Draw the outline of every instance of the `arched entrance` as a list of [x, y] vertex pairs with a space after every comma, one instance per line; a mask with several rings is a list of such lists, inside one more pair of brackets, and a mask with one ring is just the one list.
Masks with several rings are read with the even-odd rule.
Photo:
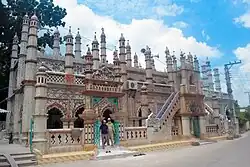
[[47, 129], [62, 129], [63, 127], [63, 121], [62, 123], [61, 119], [63, 116], [62, 112], [57, 108], [53, 107], [55, 108], [50, 109], [48, 112], [47, 127]]
[[113, 113], [111, 109], [107, 108], [109, 109], [105, 109], [102, 116], [103, 116], [103, 119], [107, 121], [108, 119], [109, 118], [110, 118], [113, 124], [114, 121], [111, 117], [112, 112]]
[[84, 128], [84, 118], [83, 120], [80, 116], [84, 111], [84, 107], [82, 107], [78, 109], [75, 113], [76, 120], [74, 122], [74, 128]]

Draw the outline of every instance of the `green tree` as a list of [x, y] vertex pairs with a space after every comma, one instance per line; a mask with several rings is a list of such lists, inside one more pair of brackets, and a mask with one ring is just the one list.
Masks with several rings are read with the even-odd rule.
[[[0, 24], [0, 92], [1, 90], [0, 102], [7, 97], [7, 89], [2, 89], [8, 86], [9, 70], [11, 49], [12, 45], [12, 38], [16, 32], [20, 40], [21, 34], [22, 22], [23, 16], [27, 13], [30, 17], [35, 12], [39, 20], [39, 26], [40, 30], [44, 28], [49, 28], [59, 26], [65, 26], [65, 24], [62, 20], [66, 15], [66, 9], [62, 8], [58, 6], [54, 5], [53, 0], [7, 0], [7, 4], [5, 6], [0, 0], [0, 17], [1, 15]], [[38, 40], [38, 46], [47, 46], [52, 47], [53, 42], [53, 35], [47, 30]], [[5, 108], [6, 103], [1, 103], [0, 108]]]

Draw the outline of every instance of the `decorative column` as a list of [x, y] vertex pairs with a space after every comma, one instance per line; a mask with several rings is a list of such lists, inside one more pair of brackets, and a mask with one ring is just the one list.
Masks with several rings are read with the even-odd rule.
[[14, 89], [16, 88], [15, 81], [15, 73], [14, 69], [15, 63], [18, 58], [18, 44], [19, 42], [17, 34], [16, 33], [13, 39], [12, 51], [11, 58], [11, 62], [9, 78], [8, 98], [7, 105], [7, 110], [11, 112], [9, 113], [7, 113], [6, 120], [6, 128], [8, 132], [8, 133], [13, 132], [13, 128], [11, 122], [15, 124], [18, 124], [18, 122], [13, 122], [13, 117], [11, 117], [12, 113], [16, 114], [15, 113], [14, 106], [16, 102], [14, 101], [14, 97], [12, 97]]
[[144, 51], [146, 66], [146, 81], [150, 84], [154, 83], [153, 82], [152, 70], [151, 63], [151, 51], [149, 47], [147, 45], [145, 51], [145, 53]]
[[60, 34], [58, 28], [56, 28], [55, 32], [54, 30], [54, 35], [53, 50], [53, 56], [58, 59], [60, 56]]
[[120, 72], [120, 60], [119, 60], [117, 51], [116, 49], [113, 53], [113, 62], [114, 66], [115, 80], [118, 82], [120, 82], [121, 77]]
[[173, 74], [174, 70], [173, 72], [173, 64], [172, 57], [170, 56], [168, 47], [167, 46], [165, 52], [166, 56], [167, 70], [167, 71], [169, 75], [168, 76], [169, 84], [172, 86], [174, 86], [174, 81], [173, 76], [174, 78]]
[[47, 94], [47, 86], [48, 88], [47, 82], [47, 78], [46, 67], [43, 66], [39, 67], [36, 77], [37, 78], [36, 85], [35, 107], [35, 114], [33, 114], [34, 129], [33, 132], [34, 136], [32, 141], [33, 147], [37, 149], [43, 153], [43, 154], [48, 152], [47, 147], [47, 138], [46, 134], [47, 126], [47, 116], [46, 112]]
[[27, 14], [23, 17], [22, 31], [21, 33], [20, 50], [20, 51], [18, 59], [17, 80], [17, 86], [16, 84], [17, 90], [15, 96], [14, 114], [13, 119], [13, 121], [11, 118], [11, 127], [13, 124], [13, 133], [14, 131], [13, 137], [14, 143], [20, 142], [18, 140], [22, 138], [20, 136], [22, 132], [22, 126], [21, 117], [20, 115], [22, 111], [21, 112], [21, 108], [23, 108], [23, 94], [21, 94], [22, 81], [24, 80], [25, 74], [25, 61], [27, 53], [28, 34], [29, 28], [29, 18]]
[[136, 53], [135, 52], [134, 59], [134, 66], [135, 68], [139, 68], [138, 61], [138, 57]]
[[[145, 84], [143, 84], [141, 88], [141, 107], [142, 117], [147, 117], [148, 115], [148, 93], [147, 88]], [[142, 126], [146, 126], [146, 121], [144, 120], [143, 119]]]
[[119, 40], [119, 47], [120, 51], [119, 55], [121, 70], [120, 75], [121, 73], [121, 81], [125, 83], [125, 82], [127, 79], [126, 63], [125, 59], [126, 55], [125, 48], [125, 39], [122, 33], [121, 36]]
[[77, 34], [75, 38], [75, 56], [76, 60], [79, 60], [77, 61], [82, 60], [81, 55], [81, 38], [79, 30], [79, 27], [78, 30]]
[[67, 36], [66, 37], [66, 46], [65, 61], [65, 73], [68, 74], [72, 74], [74, 73], [73, 64], [74, 55], [73, 54], [73, 37], [71, 31], [71, 27], [69, 27], [69, 32]]
[[127, 61], [126, 59], [127, 65], [127, 67], [132, 67], [132, 63], [131, 54], [131, 47], [129, 43], [129, 39], [127, 42], [126, 51]]
[[26, 144], [28, 144], [28, 134], [30, 125], [31, 117], [34, 112], [35, 108], [35, 99], [34, 101], [35, 93], [36, 74], [37, 64], [37, 41], [38, 21], [39, 21], [36, 15], [34, 14], [31, 18], [28, 38], [27, 53], [27, 55], [25, 63], [26, 64], [25, 71], [25, 80], [23, 81], [24, 87], [23, 111], [22, 116], [22, 141]]
[[92, 48], [93, 62], [93, 70], [95, 71], [99, 69], [99, 60], [100, 62], [99, 55], [99, 44], [96, 37], [96, 33], [95, 31], [94, 40], [92, 42]]
[[107, 62], [106, 57], [107, 57], [106, 52], [106, 36], [104, 32], [104, 28], [100, 29], [102, 30], [101, 37], [100, 35], [101, 40], [100, 45], [101, 43], [101, 49], [100, 47], [101, 51], [101, 56], [100, 54], [101, 58], [101, 66], [107, 65], [106, 64], [106, 60]]
[[219, 116], [220, 110], [219, 112], [220, 108], [219, 103], [219, 99], [215, 96], [213, 94], [212, 99], [212, 108], [214, 112], [213, 115], [215, 124], [220, 125], [220, 121]]

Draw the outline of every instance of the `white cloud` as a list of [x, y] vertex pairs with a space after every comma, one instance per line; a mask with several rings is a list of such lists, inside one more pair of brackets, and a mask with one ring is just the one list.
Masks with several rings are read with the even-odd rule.
[[250, 43], [248, 44], [244, 47], [239, 47], [232, 52], [236, 55], [236, 56], [238, 59], [242, 61], [242, 69], [246, 72], [250, 72]]
[[173, 5], [162, 6], [158, 6], [154, 8], [156, 12], [156, 13], [159, 17], [166, 16], [175, 16], [181, 14], [184, 10], [185, 9], [181, 6], [175, 5], [177, 4], [171, 4]]
[[121, 19], [121, 20], [125, 19], [138, 18], [136, 19], [143, 18], [157, 18], [165, 16], [175, 16], [181, 14], [184, 10], [183, 6], [180, 6], [174, 3], [170, 0], [153, 0], [155, 1], [149, 0], [135, 0], [131, 1], [117, 0], [85, 0], [82, 2], [85, 6], [86, 5], [92, 9], [96, 9], [101, 13], [105, 15], [111, 15], [115, 14], [116, 17]]
[[178, 22], [173, 23], [173, 27], [180, 28], [181, 29], [189, 27], [187, 26], [189, 25], [185, 22], [181, 21], [176, 21]]
[[[72, 26], [72, 31], [75, 32], [77, 28], [80, 28], [81, 35], [90, 39], [93, 39], [94, 32], [96, 31], [99, 37], [101, 28], [104, 27], [107, 38], [107, 40], [110, 49], [114, 49], [113, 45], [117, 45], [119, 38], [121, 33], [124, 33], [125, 38], [130, 40], [131, 45], [133, 54], [136, 52], [140, 55], [140, 63], [144, 66], [145, 63], [144, 58], [140, 52], [141, 48], [142, 48], [148, 45], [152, 48], [152, 54], [160, 54], [160, 58], [161, 62], [165, 62], [165, 56], [164, 52], [167, 45], [171, 51], [175, 50], [177, 56], [181, 50], [185, 52], [190, 52], [195, 54], [198, 56], [218, 56], [222, 54], [217, 48], [209, 46], [204, 42], [198, 42], [193, 36], [185, 37], [180, 29], [169, 27], [160, 20], [147, 19], [135, 20], [134, 18], [130, 24], [122, 24], [114, 20], [110, 17], [106, 16], [101, 16], [96, 14], [90, 9], [86, 6], [81, 4], [77, 4], [77, 0], [63, 0], [65, 1], [56, 0], [55, 2], [61, 6], [66, 8], [68, 13], [64, 20], [67, 24], [67, 26]], [[164, 71], [165, 65], [156, 60], [156, 66], [158, 70]], [[108, 58], [109, 62], [112, 62], [112, 50], [108, 54]], [[85, 46], [91, 42], [83, 39], [83, 46]], [[65, 35], [66, 31], [63, 29], [61, 29], [61, 34]]]
[[250, 11], [249, 11], [244, 14], [234, 19], [234, 22], [237, 24], [239, 24], [246, 28], [250, 28]]
[[202, 30], [202, 37], [205, 38], [206, 41], [210, 40], [210, 36], [207, 34], [206, 34], [205, 30]]

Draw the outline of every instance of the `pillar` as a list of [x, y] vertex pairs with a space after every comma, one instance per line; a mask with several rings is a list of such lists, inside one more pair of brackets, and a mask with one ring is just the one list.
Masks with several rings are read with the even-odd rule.
[[36, 85], [35, 107], [35, 112], [33, 115], [34, 128], [33, 131], [34, 136], [32, 141], [33, 145], [33, 147], [39, 150], [44, 154], [45, 153], [47, 153], [47, 139], [46, 135], [47, 127], [47, 116], [46, 112], [47, 94], [47, 86], [48, 88], [47, 81], [47, 76], [46, 69], [44, 66], [40, 66], [42, 67], [39, 67], [36, 78], [37, 78]]
[[24, 144], [28, 144], [28, 134], [30, 126], [31, 116], [33, 115], [35, 108], [35, 99], [34, 101], [35, 93], [36, 74], [37, 64], [37, 40], [38, 24], [39, 20], [35, 14], [31, 17], [30, 21], [30, 25], [28, 39], [27, 51], [27, 55], [25, 63], [26, 64], [25, 69], [25, 78], [23, 82], [24, 86], [23, 104], [22, 123], [22, 141]]
[[7, 113], [6, 122], [6, 126], [7, 132], [13, 132], [13, 128], [11, 124], [11, 122], [15, 124], [18, 124], [14, 122], [13, 121], [11, 116], [14, 112], [15, 114], [14, 106], [16, 102], [14, 101], [14, 97], [12, 96], [14, 92], [13, 92], [16, 87], [15, 83], [15, 68], [14, 70], [15, 63], [18, 58], [18, 44], [19, 42], [17, 34], [16, 33], [13, 39], [12, 51], [11, 58], [11, 62], [9, 78], [9, 82], [8, 97], [9, 98], [7, 102], [7, 110], [11, 112]]
[[[147, 94], [148, 96], [147, 88], [145, 84], [143, 84], [141, 88], [141, 107], [142, 117], [147, 117], [148, 115], [148, 98]], [[142, 126], [146, 126], [146, 120], [143, 120], [142, 122]]]
[[183, 116], [181, 117], [182, 125], [182, 132], [183, 136], [190, 136], [191, 135], [190, 128], [190, 118], [187, 116]]

